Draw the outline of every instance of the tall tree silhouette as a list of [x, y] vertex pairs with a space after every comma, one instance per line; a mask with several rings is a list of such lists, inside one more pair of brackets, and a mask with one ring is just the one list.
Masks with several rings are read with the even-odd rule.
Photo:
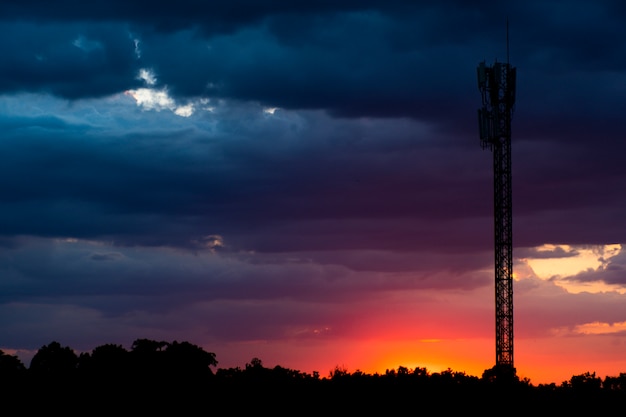
[[157, 341], [149, 339], [138, 339], [133, 342], [130, 353], [130, 358], [133, 372], [136, 377], [140, 378], [151, 385], [155, 384], [162, 383], [164, 363], [164, 348], [169, 344], [164, 341]]
[[129, 352], [120, 345], [112, 344], [107, 344], [96, 347], [91, 353], [81, 354], [79, 358], [79, 368], [83, 374], [89, 374], [98, 377], [111, 377], [122, 376], [129, 372]]
[[170, 374], [178, 376], [206, 377], [214, 374], [209, 367], [218, 365], [214, 353], [208, 352], [200, 347], [187, 342], [180, 342], [174, 341], [166, 347], [165, 354], [167, 370]]
[[70, 376], [76, 371], [78, 363], [78, 357], [74, 351], [68, 347], [64, 347], [59, 343], [54, 341], [49, 344], [42, 346], [33, 357], [30, 363], [29, 372], [39, 376], [44, 376], [61, 377]]

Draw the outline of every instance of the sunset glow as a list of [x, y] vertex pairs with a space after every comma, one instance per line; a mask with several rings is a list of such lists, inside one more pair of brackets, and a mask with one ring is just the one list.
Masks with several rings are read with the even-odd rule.
[[[518, 376], [539, 383], [561, 383], [576, 374], [593, 371], [602, 377], [626, 372], [626, 198], [625, 146], [626, 8], [621, 2], [602, 0], [575, 3], [530, 0], [522, 2], [320, 1], [177, 1], [175, 8], [157, 1], [148, 8], [132, 1], [46, 2], [27, 0], [0, 2], [0, 28], [3, 32], [0, 96], [1, 155], [0, 220], [0, 351], [17, 356], [27, 367], [38, 349], [54, 341], [83, 354], [108, 343], [130, 348], [138, 338], [160, 342], [187, 341], [214, 354], [220, 368], [243, 367], [255, 357], [269, 367], [277, 365], [326, 376], [335, 368], [379, 374], [401, 366], [437, 372], [449, 369], [478, 376], [496, 364], [496, 341], [495, 253], [497, 180], [511, 175], [511, 236], [513, 292], [514, 363]], [[507, 101], [500, 88], [487, 93], [479, 81], [481, 64], [507, 61], [517, 69], [516, 101], [511, 123], [511, 164], [497, 177], [492, 146], [481, 137], [477, 113], [486, 98]], [[508, 130], [482, 117], [481, 125], [508, 138]]]

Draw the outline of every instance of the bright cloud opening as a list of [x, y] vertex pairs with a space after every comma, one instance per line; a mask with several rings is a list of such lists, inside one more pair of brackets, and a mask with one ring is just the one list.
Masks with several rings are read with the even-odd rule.
[[181, 105], [177, 105], [174, 99], [170, 97], [166, 89], [159, 90], [148, 88], [140, 88], [138, 89], [126, 91], [126, 94], [132, 97], [136, 101], [137, 105], [145, 110], [155, 110], [153, 111], [170, 110], [175, 114], [182, 117], [190, 117], [195, 111], [193, 104]]
[[134, 90], [128, 90], [127, 93], [136, 100], [138, 106], [142, 107], [146, 110], [153, 110], [160, 111], [165, 109], [174, 110], [176, 107], [174, 100], [169, 96], [166, 90], [157, 90], [146, 88], [141, 88]]
[[156, 77], [154, 73], [150, 70], [149, 69], [141, 68], [137, 77], [137, 78], [142, 80], [148, 85], [155, 85], [156, 83]]
[[174, 111], [174, 113], [182, 117], [190, 117], [194, 112], [194, 108], [193, 104], [188, 104], [186, 105], [177, 107]]
[[543, 279], [551, 279], [557, 285], [572, 293], [579, 293], [583, 292], [596, 293], [611, 291], [626, 293], [626, 289], [598, 281], [590, 282], [578, 282], [561, 278], [571, 277], [585, 271], [599, 271], [605, 267], [611, 258], [619, 254], [621, 250], [621, 245], [617, 244], [586, 246], [545, 244], [535, 249], [536, 257], [528, 257], [519, 261], [531, 269], [534, 276]]
[[[137, 105], [145, 110], [156, 110], [154, 111], [169, 110], [180, 117], [190, 117], [195, 111], [195, 106], [191, 103], [184, 105], [178, 105], [174, 99], [168, 93], [167, 88], [157, 89], [147, 87], [125, 91], [125, 93], [135, 99]], [[157, 77], [151, 69], [141, 68], [136, 78], [144, 81], [146, 85], [153, 86], [157, 83]]]
[[213, 252], [217, 249], [225, 247], [224, 238], [219, 235], [208, 235], [202, 237], [199, 239], [192, 240], [192, 242], [200, 247], [203, 247]]

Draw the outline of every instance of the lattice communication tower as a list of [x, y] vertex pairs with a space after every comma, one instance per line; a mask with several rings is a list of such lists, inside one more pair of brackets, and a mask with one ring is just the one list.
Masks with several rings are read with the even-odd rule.
[[496, 370], [500, 373], [515, 375], [513, 336], [513, 269], [512, 246], [512, 190], [511, 167], [511, 122], [515, 99], [515, 91], [516, 69], [509, 64], [507, 50], [507, 63], [497, 63], [487, 67], [483, 61], [477, 68], [478, 84], [482, 97], [482, 107], [478, 112], [480, 139], [483, 149], [487, 148], [493, 152], [494, 196], [495, 268], [496, 329]]

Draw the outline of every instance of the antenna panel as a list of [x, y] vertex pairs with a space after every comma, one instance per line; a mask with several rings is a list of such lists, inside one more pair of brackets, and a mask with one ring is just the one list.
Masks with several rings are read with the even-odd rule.
[[515, 101], [516, 85], [516, 69], [515, 67], [511, 67], [510, 69], [509, 67], [508, 79], [508, 83], [510, 102], [511, 106], [513, 105]]
[[486, 81], [486, 75], [485, 62], [481, 62], [477, 68], [478, 85], [481, 88], [485, 85]]

